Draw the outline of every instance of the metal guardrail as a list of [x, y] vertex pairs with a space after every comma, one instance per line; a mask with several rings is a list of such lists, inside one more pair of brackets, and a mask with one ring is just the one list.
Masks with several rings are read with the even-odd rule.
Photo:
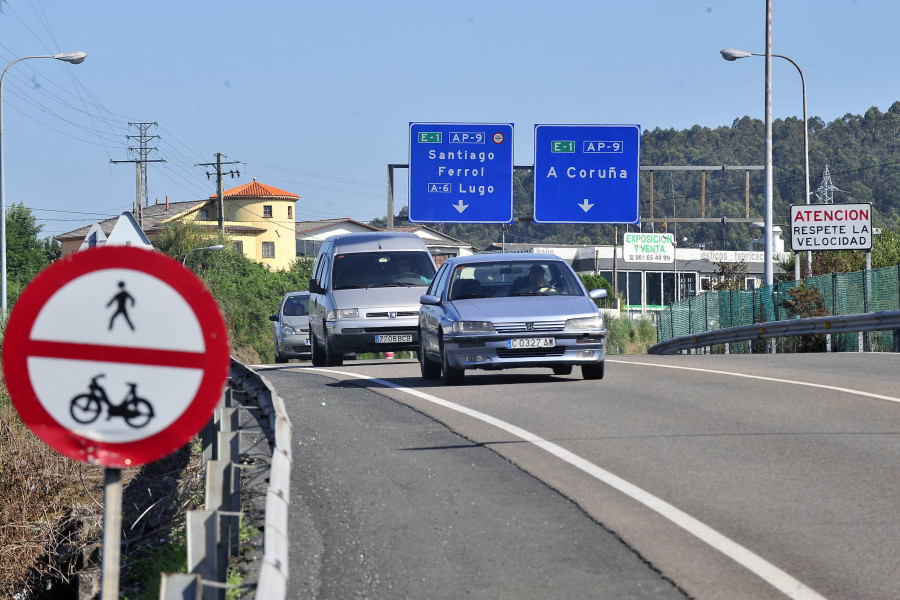
[[900, 310], [846, 315], [838, 315], [751, 324], [687, 335], [674, 338], [655, 344], [648, 349], [649, 354], [674, 354], [684, 350], [696, 349], [708, 346], [783, 337], [893, 330], [893, 352], [900, 352]]
[[291, 457], [291, 427], [282, 399], [266, 380], [248, 367], [232, 359], [230, 379], [221, 403], [210, 422], [201, 433], [204, 460], [207, 468], [205, 510], [187, 512], [187, 574], [163, 573], [160, 591], [160, 600], [224, 600], [229, 557], [239, 554], [240, 504], [240, 480], [239, 465], [240, 443], [237, 407], [233, 406], [233, 388], [238, 387], [249, 397], [254, 399], [261, 418], [266, 420], [274, 438], [265, 507], [263, 553], [256, 586], [256, 598], [283, 600], [286, 596], [288, 572], [288, 515]]

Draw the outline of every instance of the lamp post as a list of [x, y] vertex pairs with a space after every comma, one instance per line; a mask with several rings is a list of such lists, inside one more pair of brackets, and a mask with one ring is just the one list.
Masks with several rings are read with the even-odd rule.
[[186, 266], [186, 260], [190, 253], [196, 251], [202, 250], [215, 251], [221, 251], [224, 249], [224, 245], [220, 244], [216, 244], [211, 246], [196, 248], [189, 250], [185, 255], [183, 262], [183, 266]]
[[0, 76], [0, 271], [3, 271], [0, 275], [0, 304], [0, 318], [5, 323], [7, 316], [7, 250], [5, 190], [3, 136], [3, 82], [7, 73], [12, 66], [23, 60], [41, 58], [50, 58], [78, 65], [86, 59], [86, 53], [79, 51], [73, 52], [60, 53], [53, 55], [26, 56], [15, 60], [8, 65]]
[[[803, 110], [804, 136], [804, 164], [805, 186], [805, 203], [810, 204], [809, 150], [808, 133], [807, 100], [805, 77], [802, 70], [796, 62], [789, 57], [779, 54], [772, 54], [773, 57], [781, 58], [790, 62], [797, 70], [801, 78]], [[764, 54], [748, 52], [747, 51], [728, 48], [719, 51], [725, 60], [731, 61], [752, 56], [765, 56]], [[811, 251], [807, 251], [807, 268], [810, 275], [812, 274], [812, 258]], [[800, 280], [800, 270], [799, 261], [795, 261], [795, 279]]]

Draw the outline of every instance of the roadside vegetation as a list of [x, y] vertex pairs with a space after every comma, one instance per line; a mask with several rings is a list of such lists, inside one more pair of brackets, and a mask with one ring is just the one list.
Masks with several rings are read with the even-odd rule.
[[[284, 293], [307, 290], [314, 259], [298, 258], [286, 271], [273, 271], [258, 263], [249, 260], [234, 249], [233, 244], [213, 231], [201, 229], [189, 224], [178, 224], [167, 228], [153, 243], [157, 249], [180, 261], [185, 260], [186, 264], [208, 287], [222, 309], [229, 333], [232, 354], [241, 361], [253, 364], [274, 362], [273, 325], [268, 316], [276, 313]], [[222, 251], [189, 251], [219, 244], [225, 246]]]

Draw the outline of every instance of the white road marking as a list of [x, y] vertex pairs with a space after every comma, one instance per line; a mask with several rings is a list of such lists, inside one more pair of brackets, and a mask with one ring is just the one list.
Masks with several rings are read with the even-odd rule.
[[648, 507], [741, 565], [790, 598], [798, 600], [826, 600], [823, 596], [795, 578], [746, 548], [672, 505], [627, 481], [565, 449], [528, 431], [489, 415], [437, 397], [430, 394], [385, 380], [350, 372], [306, 367], [302, 370], [316, 371], [326, 374], [336, 374], [365, 380], [409, 394], [487, 423], [533, 444]]
[[856, 390], [835, 386], [798, 381], [755, 375], [732, 373], [716, 370], [693, 367], [689, 367], [632, 361], [626, 361], [606, 359], [606, 362], [619, 363], [617, 364], [646, 366], [664, 368], [685, 370], [752, 379], [824, 389], [855, 395], [900, 403], [900, 398]]

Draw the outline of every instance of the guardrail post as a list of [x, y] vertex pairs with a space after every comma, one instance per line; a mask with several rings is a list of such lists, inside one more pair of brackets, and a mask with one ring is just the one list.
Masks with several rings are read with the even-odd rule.
[[[193, 510], [187, 512], [187, 568], [190, 573], [199, 575], [201, 580], [216, 581], [217, 568], [216, 547], [216, 541], [217, 533], [215, 512], [210, 510]], [[204, 588], [201, 597], [205, 600], [217, 600], [218, 592], [215, 588]]]
[[220, 507], [212, 507], [227, 513], [220, 515], [220, 543], [228, 549], [228, 554], [236, 557], [239, 553], [240, 501], [240, 476], [235, 467], [239, 457], [239, 450], [240, 440], [238, 432], [231, 431], [218, 433], [218, 446], [220, 453], [216, 461], [224, 464], [227, 474], [223, 481], [224, 487], [222, 491], [221, 503]]
[[196, 574], [168, 573], [163, 573], [162, 576], [159, 596], [160, 600], [198, 600], [202, 591], [202, 587], [200, 576]]
[[219, 430], [219, 422], [220, 414], [218, 409], [213, 411], [213, 415], [201, 431], [200, 435], [202, 450], [202, 458], [204, 463], [214, 459], [217, 455], [217, 433]]

